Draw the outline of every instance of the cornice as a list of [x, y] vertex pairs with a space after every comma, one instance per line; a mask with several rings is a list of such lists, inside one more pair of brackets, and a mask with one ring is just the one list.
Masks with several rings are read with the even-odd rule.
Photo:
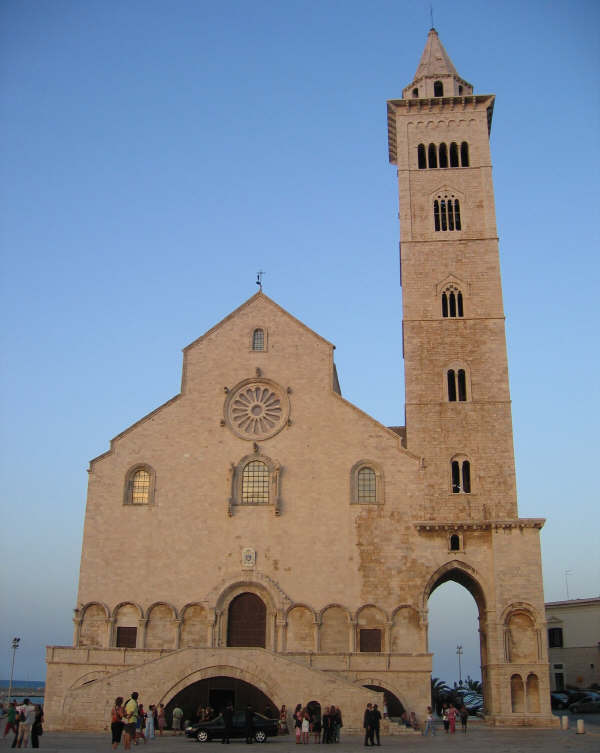
[[530, 528], [541, 529], [545, 523], [545, 519], [539, 518], [517, 518], [519, 519], [499, 520], [465, 521], [417, 521], [413, 523], [414, 527], [421, 533], [433, 533], [441, 531], [451, 531], [462, 530], [481, 531], [511, 529], [519, 529]]

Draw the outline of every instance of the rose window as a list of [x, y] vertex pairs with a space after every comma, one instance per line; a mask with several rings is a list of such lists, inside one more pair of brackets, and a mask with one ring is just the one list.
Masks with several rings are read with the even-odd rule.
[[279, 386], [264, 380], [254, 380], [243, 383], [229, 393], [226, 403], [226, 417], [231, 429], [239, 436], [248, 440], [267, 438], [278, 432], [287, 421], [289, 410], [287, 395]]

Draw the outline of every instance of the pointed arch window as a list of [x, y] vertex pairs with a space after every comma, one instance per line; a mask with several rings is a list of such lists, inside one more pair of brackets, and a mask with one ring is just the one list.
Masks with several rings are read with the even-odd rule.
[[443, 84], [441, 81], [437, 81], [435, 82], [434, 83], [434, 97], [443, 97], [444, 93]]
[[425, 147], [424, 144], [418, 144], [418, 169], [424, 169], [427, 167]]
[[464, 314], [463, 299], [462, 292], [457, 288], [453, 286], [450, 286], [442, 292], [442, 316], [445, 318], [456, 318], [454, 317], [462, 318]]
[[461, 144], [461, 167], [469, 167], [469, 144], [464, 140]]
[[467, 494], [471, 493], [471, 468], [470, 461], [466, 459], [453, 459], [451, 463], [451, 471], [452, 493], [457, 494], [462, 493]]

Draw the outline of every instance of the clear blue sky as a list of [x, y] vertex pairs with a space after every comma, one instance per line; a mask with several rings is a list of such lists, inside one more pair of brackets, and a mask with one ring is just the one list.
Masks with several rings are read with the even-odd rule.
[[[396, 180], [387, 158], [386, 99], [398, 98], [415, 73], [430, 24], [428, 1], [241, 0], [157, 2], [153, 0], [4, 0], [0, 6], [0, 151], [0, 239], [2, 254], [2, 476], [0, 678], [9, 674], [10, 638], [21, 635], [15, 675], [23, 679], [44, 678], [44, 645], [71, 643], [89, 459], [107, 450], [109, 439], [179, 391], [182, 348], [254, 293], [256, 270], [263, 268], [265, 292], [334, 344], [343, 395], [386, 425], [404, 423]], [[564, 599], [566, 569], [571, 598], [600, 594], [598, 530], [598, 323], [599, 3], [577, 0], [482, 2], [434, 2], [435, 25], [460, 74], [480, 92], [497, 94], [491, 139], [502, 264], [521, 515], [548, 518], [542, 537], [546, 600]], [[457, 680], [455, 645], [465, 645], [464, 671], [479, 675], [472, 597], [465, 608], [449, 586], [431, 599], [431, 647], [437, 652], [434, 675]], [[449, 611], [467, 614], [457, 625], [449, 623]]]

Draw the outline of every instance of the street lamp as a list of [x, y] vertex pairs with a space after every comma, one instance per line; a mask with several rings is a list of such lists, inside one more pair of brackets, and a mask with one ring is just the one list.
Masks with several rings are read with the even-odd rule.
[[16, 650], [18, 649], [20, 641], [20, 637], [14, 637], [12, 641], [12, 657], [10, 677], [9, 683], [8, 698], [7, 700], [10, 704], [12, 688], [15, 657]]
[[459, 686], [462, 686], [461, 662], [461, 656], [463, 653], [463, 649], [462, 645], [457, 645], [456, 652], [458, 657], [459, 677]]

